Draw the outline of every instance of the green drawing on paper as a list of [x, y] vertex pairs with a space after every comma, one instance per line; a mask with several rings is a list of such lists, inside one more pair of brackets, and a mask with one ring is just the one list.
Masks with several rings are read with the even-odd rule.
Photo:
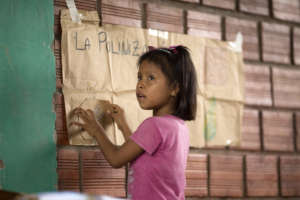
[[204, 125], [205, 140], [208, 141], [212, 140], [216, 135], [216, 100], [217, 99], [213, 98], [209, 101], [205, 115], [205, 127]]

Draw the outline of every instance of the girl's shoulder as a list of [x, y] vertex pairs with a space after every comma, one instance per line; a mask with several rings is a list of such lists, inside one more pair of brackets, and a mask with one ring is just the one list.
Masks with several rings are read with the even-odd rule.
[[166, 115], [160, 116], [152, 116], [145, 119], [144, 121], [148, 120], [152, 121], [150, 120], [165, 120], [163, 119], [167, 120], [172, 119], [183, 120], [173, 115], [169, 114]]
[[185, 124], [184, 120], [181, 119], [173, 115], [165, 115], [163, 116], [154, 116], [146, 118], [142, 124], [147, 123], [145, 124], [150, 124], [159, 126], [164, 125], [174, 125], [174, 123]]

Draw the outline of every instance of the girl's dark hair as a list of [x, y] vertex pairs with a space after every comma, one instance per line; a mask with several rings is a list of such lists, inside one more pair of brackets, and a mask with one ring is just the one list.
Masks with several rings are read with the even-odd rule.
[[175, 106], [175, 110], [173, 114], [174, 115], [184, 120], [194, 120], [196, 116], [197, 104], [197, 94], [196, 96], [197, 88], [197, 80], [195, 68], [190, 56], [189, 49], [183, 46], [175, 46], [177, 47], [163, 48], [159, 48], [153, 49], [153, 47], [149, 47], [150, 51], [146, 52], [139, 58], [138, 63], [139, 67], [143, 61], [151, 62], [158, 66], [166, 76], [168, 79], [170, 84], [172, 85], [178, 84], [179, 91], [176, 97]]

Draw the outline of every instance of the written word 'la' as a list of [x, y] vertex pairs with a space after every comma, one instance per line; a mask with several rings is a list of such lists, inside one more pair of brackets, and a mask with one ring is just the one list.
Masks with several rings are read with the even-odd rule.
[[84, 44], [80, 47], [78, 45], [78, 35], [76, 31], [74, 36], [75, 42], [75, 49], [78, 50], [89, 50], [91, 46], [89, 38], [87, 38], [84, 40]]

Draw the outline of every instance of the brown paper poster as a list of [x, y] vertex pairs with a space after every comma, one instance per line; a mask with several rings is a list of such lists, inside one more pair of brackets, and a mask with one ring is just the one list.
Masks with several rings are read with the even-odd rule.
[[[105, 115], [105, 111], [109, 106], [108, 102], [120, 105], [124, 110], [127, 121], [133, 132], [143, 120], [152, 115], [152, 111], [145, 111], [140, 108], [136, 99], [135, 91], [137, 80], [137, 61], [140, 55], [148, 50], [148, 46], [163, 47], [182, 45], [187, 46], [190, 50], [196, 69], [198, 84], [197, 98], [198, 104], [196, 120], [187, 123], [190, 130], [190, 139], [192, 147], [238, 145], [240, 140], [240, 131], [244, 98], [244, 84], [242, 52], [234, 42], [227, 42], [181, 34], [148, 29], [135, 28], [108, 24], [100, 27], [97, 12], [91, 11], [80, 11], [83, 17], [81, 25], [72, 21], [68, 10], [61, 11], [62, 36], [63, 93], [64, 93], [67, 118], [67, 123], [76, 116], [72, 116], [72, 110], [79, 106], [93, 110], [99, 119], [99, 123], [103, 124], [108, 136], [113, 143], [121, 145], [124, 141], [121, 133], [111, 119]], [[95, 141], [85, 132], [72, 127], [68, 127], [69, 140], [71, 145], [96, 145]]]

